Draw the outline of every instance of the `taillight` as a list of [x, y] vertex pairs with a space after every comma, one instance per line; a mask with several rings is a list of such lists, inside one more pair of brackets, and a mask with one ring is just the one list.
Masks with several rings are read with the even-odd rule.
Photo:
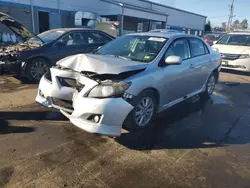
[[214, 42], [210, 40], [208, 40], [210, 39], [205, 39], [205, 42], [210, 43]]

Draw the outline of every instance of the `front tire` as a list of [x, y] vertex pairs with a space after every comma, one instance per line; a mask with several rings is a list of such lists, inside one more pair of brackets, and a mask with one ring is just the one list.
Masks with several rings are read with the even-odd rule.
[[28, 62], [26, 70], [26, 74], [29, 79], [30, 80], [34, 82], [39, 82], [43, 75], [47, 73], [48, 73], [50, 67], [48, 62], [45, 59], [41, 58], [34, 58], [36, 59], [33, 59], [29, 62]]
[[136, 97], [134, 103], [135, 108], [131, 111], [127, 118], [125, 122], [125, 127], [129, 129], [130, 130], [137, 130], [144, 129], [148, 128], [152, 126], [152, 123], [151, 123], [155, 116], [156, 112], [157, 103], [156, 102], [156, 98], [154, 92], [150, 90], [145, 90], [147, 91], [144, 91]]

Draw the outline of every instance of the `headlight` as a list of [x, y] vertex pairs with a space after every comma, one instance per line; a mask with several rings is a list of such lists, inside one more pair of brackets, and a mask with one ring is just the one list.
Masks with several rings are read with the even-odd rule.
[[250, 58], [250, 55], [248, 54], [242, 54], [239, 58], [239, 59], [243, 59]]
[[130, 87], [131, 83], [131, 82], [126, 83], [122, 82], [118, 82], [120, 83], [105, 83], [98, 85], [95, 87], [89, 92], [88, 97], [97, 98], [117, 97], [119, 97], [123, 95], [126, 90]]

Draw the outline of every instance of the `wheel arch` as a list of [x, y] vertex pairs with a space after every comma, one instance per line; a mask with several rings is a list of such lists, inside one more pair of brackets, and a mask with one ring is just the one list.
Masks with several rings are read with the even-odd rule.
[[143, 93], [141, 92], [152, 91], [154, 93], [156, 101], [157, 105], [156, 103], [157, 107], [156, 110], [157, 108], [157, 113], [159, 111], [160, 101], [160, 93], [159, 92], [156, 88], [150, 87], [148, 88], [147, 88], [140, 92]]
[[52, 64], [50, 60], [48, 60], [50, 59], [45, 56], [33, 56], [29, 58], [28, 57], [26, 64], [30, 62], [35, 59], [43, 59], [49, 63], [51, 66]]
[[51, 63], [48, 58], [47, 58], [44, 56], [32, 56], [34, 57], [29, 57], [31, 58], [27, 59], [23, 68], [22, 75], [30, 79], [31, 80], [33, 80], [29, 74], [29, 70], [30, 66], [28, 65], [31, 65], [32, 61], [36, 59], [41, 59], [45, 61], [46, 61], [46, 62], [48, 65], [48, 67], [51, 67]]
[[219, 72], [218, 68], [215, 68], [211, 74], [210, 75], [213, 73], [215, 74], [216, 78], [216, 83], [218, 83], [219, 79]]

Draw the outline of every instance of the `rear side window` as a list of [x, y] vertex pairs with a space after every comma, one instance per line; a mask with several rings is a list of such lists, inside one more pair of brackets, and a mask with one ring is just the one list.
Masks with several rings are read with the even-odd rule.
[[190, 43], [191, 53], [192, 57], [195, 57], [204, 55], [208, 53], [208, 48], [207, 50], [204, 44], [201, 40], [193, 38], [190, 38], [188, 39]]

